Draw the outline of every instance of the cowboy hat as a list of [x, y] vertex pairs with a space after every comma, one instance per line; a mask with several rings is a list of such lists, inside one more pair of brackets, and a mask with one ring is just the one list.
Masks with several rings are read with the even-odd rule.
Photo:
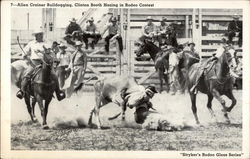
[[162, 17], [161, 22], [164, 22], [162, 21], [166, 22], [167, 20], [167, 18], [166, 17]]
[[69, 21], [72, 22], [76, 22], [77, 20], [78, 19], [73, 18]]
[[75, 46], [79, 46], [84, 44], [80, 41], [76, 41], [75, 44]]
[[41, 27], [36, 29], [35, 29], [32, 34], [32, 35], [36, 35], [42, 33], [44, 33], [43, 29]]
[[66, 49], [67, 47], [65, 44], [61, 43], [58, 47], [62, 49]]
[[152, 20], [154, 19], [150, 16], [149, 16], [145, 19], [148, 20]]
[[92, 16], [88, 21], [90, 22], [94, 22], [94, 20]]
[[195, 43], [194, 42], [190, 42], [189, 44], [188, 42], [188, 46], [193, 45], [195, 46]]
[[111, 20], [111, 22], [116, 22], [117, 21], [116, 17], [112, 17]]

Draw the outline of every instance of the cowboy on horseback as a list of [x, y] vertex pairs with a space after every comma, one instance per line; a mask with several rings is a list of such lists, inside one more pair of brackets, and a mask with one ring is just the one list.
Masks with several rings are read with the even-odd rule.
[[[19, 91], [17, 92], [16, 96], [20, 99], [22, 99], [27, 92], [27, 88], [30, 83], [30, 82], [40, 67], [42, 62], [43, 56], [45, 52], [44, 48], [47, 44], [46, 43], [43, 39], [43, 31], [41, 27], [39, 30], [35, 30], [33, 33], [34, 37], [35, 35], [35, 40], [34, 40], [30, 42], [25, 46], [24, 51], [23, 57], [24, 59], [29, 61], [30, 62], [28, 67], [21, 82], [21, 87]], [[56, 75], [53, 72], [52, 77], [55, 83], [56, 87], [55, 91], [56, 93], [57, 98], [59, 101], [65, 98], [65, 94], [59, 88], [58, 80]]]
[[195, 84], [193, 86], [190, 90], [190, 92], [193, 92], [197, 93], [197, 92], [196, 88], [204, 72], [204, 70], [210, 66], [209, 64], [216, 61], [223, 53], [228, 51], [231, 47], [231, 46], [223, 37], [222, 42], [222, 47], [221, 45], [213, 55], [212, 57], [202, 63], [201, 64], [201, 59], [200, 62], [200, 68], [198, 72], [196, 80], [195, 79]]

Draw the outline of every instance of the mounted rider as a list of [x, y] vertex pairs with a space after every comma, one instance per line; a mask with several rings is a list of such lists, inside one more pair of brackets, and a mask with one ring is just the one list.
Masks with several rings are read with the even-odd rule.
[[77, 24], [77, 20], [74, 18], [73, 17], [70, 21], [70, 23], [67, 27], [65, 32], [66, 36], [64, 38], [67, 42], [68, 44], [75, 45], [74, 39], [75, 40], [81, 40], [80, 35], [82, 34], [82, 30], [79, 24]]
[[[41, 65], [43, 57], [43, 55], [45, 52], [44, 47], [48, 45], [47, 44], [44, 40], [43, 37], [44, 32], [43, 32], [42, 28], [38, 28], [40, 29], [34, 31], [33, 34], [35, 36], [35, 40], [31, 41], [25, 46], [23, 50], [24, 50], [23, 58], [24, 60], [28, 60], [30, 62], [28, 67], [21, 82], [21, 87], [19, 91], [17, 92], [16, 96], [21, 99], [25, 96], [24, 95], [27, 91], [27, 87], [30, 83], [31, 78], [34, 76], [34, 72], [37, 72], [34, 70], [37, 70]], [[65, 98], [65, 94], [59, 88], [58, 80], [57, 77], [53, 71], [52, 72], [52, 76], [56, 86], [56, 88], [55, 90], [57, 98], [59, 101]]]
[[154, 39], [157, 33], [157, 27], [153, 22], [153, 18], [150, 16], [149, 16], [145, 19], [147, 20], [147, 24], [143, 27], [142, 33], [143, 35], [138, 39], [143, 42], [144, 40], [148, 39], [152, 40], [153, 39], [154, 41], [153, 37]]
[[228, 52], [231, 48], [231, 46], [228, 41], [227, 43], [226, 40], [223, 38], [221, 42], [221, 45], [213, 55], [212, 57], [203, 62], [202, 63], [200, 59], [200, 67], [198, 72], [197, 70], [197, 76], [195, 82], [195, 83], [191, 89], [190, 88], [190, 92], [194, 92], [197, 93], [197, 89], [196, 88], [204, 72], [204, 70], [210, 66], [209, 64], [216, 61], [223, 53]]
[[97, 30], [97, 28], [95, 24], [94, 25], [94, 20], [92, 16], [88, 21], [89, 23], [86, 27], [83, 33], [83, 40], [85, 44], [85, 49], [88, 49], [88, 40], [89, 38], [92, 39], [91, 46], [93, 50], [94, 48], [94, 44], [95, 46], [100, 39], [101, 39], [101, 35]]

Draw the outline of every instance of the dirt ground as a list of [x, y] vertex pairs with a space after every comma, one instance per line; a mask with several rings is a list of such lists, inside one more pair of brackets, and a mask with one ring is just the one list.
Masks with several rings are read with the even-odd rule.
[[[193, 115], [191, 109], [191, 103], [188, 94], [172, 96], [166, 93], [158, 94], [151, 100], [155, 108], [173, 125], [181, 125], [183, 129], [175, 131], [164, 131], [148, 130], [143, 126], [135, 123], [133, 115], [134, 109], [129, 109], [126, 113], [126, 122], [122, 122], [120, 117], [114, 120], [110, 121], [106, 118], [113, 116], [119, 112], [120, 108], [115, 105], [110, 104], [102, 108], [100, 113], [102, 122], [104, 129], [100, 130], [86, 127], [90, 112], [94, 105], [94, 93], [80, 93], [60, 102], [54, 99], [50, 105], [47, 122], [51, 129], [43, 130], [40, 125], [41, 121], [40, 111], [38, 106], [36, 106], [36, 115], [39, 122], [33, 124], [30, 120], [24, 101], [18, 100], [15, 96], [15, 90], [13, 90], [11, 110], [11, 148], [14, 150], [156, 150], [180, 150], [187, 151], [191, 150], [200, 151], [204, 150], [207, 151], [213, 150], [228, 151], [240, 151], [242, 148], [242, 91], [233, 91], [237, 100], [237, 104], [230, 114], [231, 124], [225, 124], [225, 120], [221, 111], [221, 107], [218, 102], [214, 99], [213, 104], [213, 108], [215, 112], [217, 121], [212, 120], [206, 105], [207, 99], [206, 95], [199, 93], [197, 97], [197, 103], [198, 115], [201, 123], [201, 127], [195, 124]], [[158, 120], [150, 117], [146, 120]], [[226, 100], [228, 106], [232, 102]]]

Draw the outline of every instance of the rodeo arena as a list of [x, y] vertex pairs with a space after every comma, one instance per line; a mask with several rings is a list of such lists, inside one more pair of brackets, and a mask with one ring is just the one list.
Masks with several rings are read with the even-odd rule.
[[[242, 34], [242, 9], [176, 9], [167, 8], [161, 9], [141, 9], [111, 8], [103, 9], [91, 8], [83, 10], [80, 14], [68, 17], [64, 27], [58, 27], [64, 17], [60, 13], [57, 8], [39, 8], [35, 10], [41, 14], [40, 20], [31, 21], [32, 12], [27, 13], [22, 21], [27, 24], [26, 29], [16, 29], [19, 24], [12, 18], [11, 43], [11, 80], [12, 84], [11, 103], [11, 149], [16, 150], [152, 150], [156, 151], [163, 150], [187, 151], [194, 150], [199, 151], [204, 150], [209, 151], [213, 150], [234, 151], [242, 150]], [[30, 28], [32, 23], [37, 23], [40, 27]], [[12, 14], [19, 13], [13, 8]]]

